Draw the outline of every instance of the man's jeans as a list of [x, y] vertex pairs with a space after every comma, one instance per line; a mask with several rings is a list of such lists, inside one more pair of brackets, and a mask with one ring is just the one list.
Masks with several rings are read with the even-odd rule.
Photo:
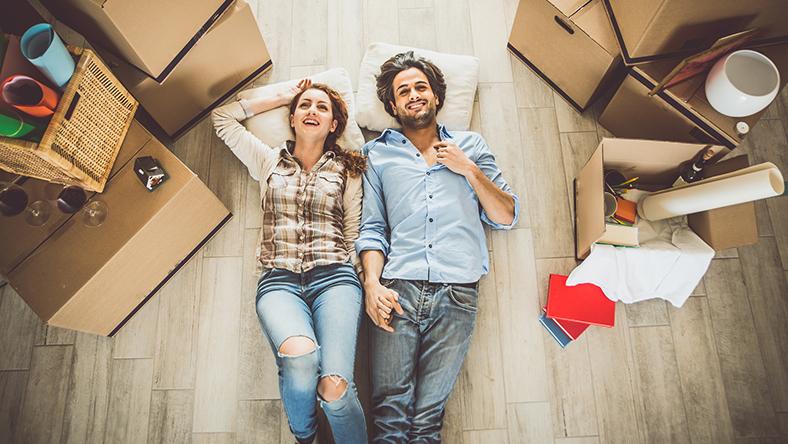
[[383, 285], [397, 292], [404, 315], [394, 314], [391, 325], [395, 332], [391, 333], [375, 326], [371, 326], [370, 343], [372, 389], [373, 443], [439, 443], [445, 404], [452, 390], [469, 347], [476, 315], [478, 294], [476, 288], [412, 281], [381, 279]]
[[[353, 379], [356, 348], [362, 312], [362, 297], [360, 284], [351, 264], [337, 264], [318, 267], [299, 274], [280, 269], [269, 270], [259, 279], [256, 306], [258, 318], [275, 356], [278, 368], [280, 393], [291, 430], [296, 437], [303, 439], [313, 434], [317, 428], [316, 411], [316, 397], [325, 412], [337, 443], [356, 444], [366, 443], [366, 424]], [[347, 382], [347, 388], [337, 401], [325, 402], [317, 394], [318, 379], [324, 376], [338, 376]], [[309, 337], [316, 345], [316, 350], [302, 355], [290, 356], [279, 353], [279, 348], [286, 339], [297, 336]]]

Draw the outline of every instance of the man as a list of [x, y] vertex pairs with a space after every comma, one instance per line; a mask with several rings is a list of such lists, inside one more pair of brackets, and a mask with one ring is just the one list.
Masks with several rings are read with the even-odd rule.
[[371, 333], [373, 443], [439, 443], [445, 403], [453, 387], [468, 349], [476, 315], [478, 279], [488, 271], [488, 257], [482, 221], [498, 228], [511, 228], [517, 219], [520, 201], [511, 193], [482, 136], [471, 132], [450, 132], [437, 123], [436, 115], [444, 104], [446, 87], [441, 71], [430, 62], [409, 52], [396, 55], [383, 64], [377, 80], [377, 93], [385, 108], [403, 127], [398, 130], [388, 129], [361, 149], [368, 158], [368, 169], [365, 176], [361, 234], [355, 244], [363, 263], [366, 311], [375, 325]]

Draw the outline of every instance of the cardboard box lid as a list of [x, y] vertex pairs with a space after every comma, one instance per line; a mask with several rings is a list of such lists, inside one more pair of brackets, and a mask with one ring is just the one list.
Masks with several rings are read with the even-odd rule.
[[676, 57], [685, 57], [695, 52], [709, 48], [717, 39], [736, 32], [757, 28], [761, 31], [760, 42], [788, 41], [788, 11], [783, 0], [699, 0], [693, 1], [675, 0], [603, 0], [626, 64], [636, 64]]
[[271, 60], [248, 2], [238, 0], [203, 37], [198, 45], [184, 57], [163, 83], [159, 83], [99, 46], [95, 50], [107, 63], [119, 80], [132, 94], [159, 125], [173, 138], [178, 137], [209, 114], [211, 110], [222, 103], [271, 66]]
[[[49, 183], [42, 180], [29, 178], [22, 186], [28, 194], [29, 202], [40, 200], [46, 200], [54, 207], [49, 220], [43, 227], [31, 227], [24, 221], [24, 215], [12, 217], [0, 217], [0, 233], [4, 233], [0, 238], [0, 275], [7, 275], [71, 217], [73, 216], [64, 214], [54, 208], [55, 203], [49, 200], [45, 189]], [[109, 176], [108, 181], [151, 139], [150, 133], [141, 126], [137, 121], [133, 121], [128, 131]], [[9, 181], [15, 176], [0, 169], [0, 181]], [[94, 193], [88, 193], [88, 198], [92, 197]]]
[[93, 197], [106, 203], [109, 208], [108, 219], [100, 226], [94, 229], [84, 225], [80, 217], [73, 217], [31, 255], [8, 275], [9, 281], [28, 304], [42, 319], [55, 325], [107, 335], [132, 312], [167, 275], [227, 217], [230, 213], [197, 177], [158, 141], [152, 139], [133, 157], [152, 156], [158, 160], [171, 178], [151, 193], [139, 182], [130, 160], [107, 185], [105, 192]]
[[571, 16], [586, 5], [586, 4], [591, 2], [591, 0], [547, 0], [556, 8], [567, 17]]
[[611, 55], [614, 57], [620, 54], [620, 50], [614, 33], [612, 29], [603, 4], [601, 0], [592, 0], [574, 13], [570, 18], [576, 24], [587, 34]]
[[[620, 171], [626, 178], [639, 177], [638, 183], [642, 185], [664, 186], [672, 182], [677, 174], [680, 164], [694, 158], [702, 150], [710, 146], [701, 144], [629, 139], [616, 139], [604, 138], [585, 166], [582, 168], [575, 181], [575, 207], [576, 255], [579, 259], [585, 258], [590, 252], [591, 245], [605, 233], [603, 193], [604, 170]], [[710, 162], [713, 163], [727, 154], [730, 150], [721, 146], [716, 146], [717, 152]]]
[[181, 55], [191, 48], [224, 11], [228, 10], [234, 0], [192, 0], [186, 1], [170, 0], [166, 1], [150, 0], [42, 0], [43, 4], [61, 21], [72, 27], [82, 35], [123, 58], [149, 75], [162, 81], [171, 65]]

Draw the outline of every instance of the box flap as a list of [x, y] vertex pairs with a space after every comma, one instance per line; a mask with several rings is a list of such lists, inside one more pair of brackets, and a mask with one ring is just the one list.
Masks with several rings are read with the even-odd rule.
[[606, 144], [613, 139], [605, 138], [586, 164], [579, 173], [575, 181], [575, 216], [576, 238], [576, 258], [583, 259], [589, 255], [591, 246], [605, 231], [603, 188], [604, 149]]
[[611, 28], [609, 20], [601, 0], [592, 0], [571, 16], [571, 20], [576, 24], [587, 34], [612, 56], [620, 55], [620, 51], [614, 34]]
[[671, 184], [677, 177], [679, 165], [694, 158], [703, 150], [713, 146], [717, 154], [712, 158], [712, 163], [727, 154], [730, 150], [724, 146], [687, 143], [629, 139], [606, 139], [604, 163], [606, 169], [621, 172], [626, 178], [639, 177], [638, 183], [663, 186]]
[[570, 17], [585, 5], [592, 0], [547, 0], [552, 4], [567, 17]]

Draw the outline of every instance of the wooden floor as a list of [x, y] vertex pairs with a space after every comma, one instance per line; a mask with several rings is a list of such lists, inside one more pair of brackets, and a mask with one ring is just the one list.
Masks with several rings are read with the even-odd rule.
[[[255, 82], [259, 85], [310, 75], [334, 67], [346, 67], [356, 87], [360, 63], [368, 43], [380, 41], [479, 57], [481, 70], [472, 128], [484, 135], [522, 206], [517, 228], [507, 232], [487, 231], [492, 267], [481, 283], [479, 313], [471, 349], [446, 410], [444, 442], [451, 444], [510, 443], [600, 444], [665, 443], [788, 443], [788, 197], [775, 198], [756, 203], [760, 243], [718, 253], [696, 293], [679, 310], [660, 300], [617, 306], [615, 329], [593, 327], [563, 350], [536, 321], [546, 297], [549, 273], [568, 273], [575, 267], [570, 196], [572, 179], [607, 132], [596, 123], [600, 108], [577, 114], [505, 49], [517, 0], [254, 0], [252, 6], [273, 59], [273, 68]], [[114, 339], [45, 326], [8, 285], [0, 290], [0, 442], [5, 443], [292, 443], [279, 398], [275, 365], [254, 313], [253, 249], [260, 224], [256, 184], [204, 121], [170, 147], [217, 195], [236, 216]], [[750, 153], [754, 162], [771, 161], [788, 175], [788, 93], [784, 92], [737, 151]], [[357, 377], [363, 403], [368, 406], [367, 322], [361, 330]]]

